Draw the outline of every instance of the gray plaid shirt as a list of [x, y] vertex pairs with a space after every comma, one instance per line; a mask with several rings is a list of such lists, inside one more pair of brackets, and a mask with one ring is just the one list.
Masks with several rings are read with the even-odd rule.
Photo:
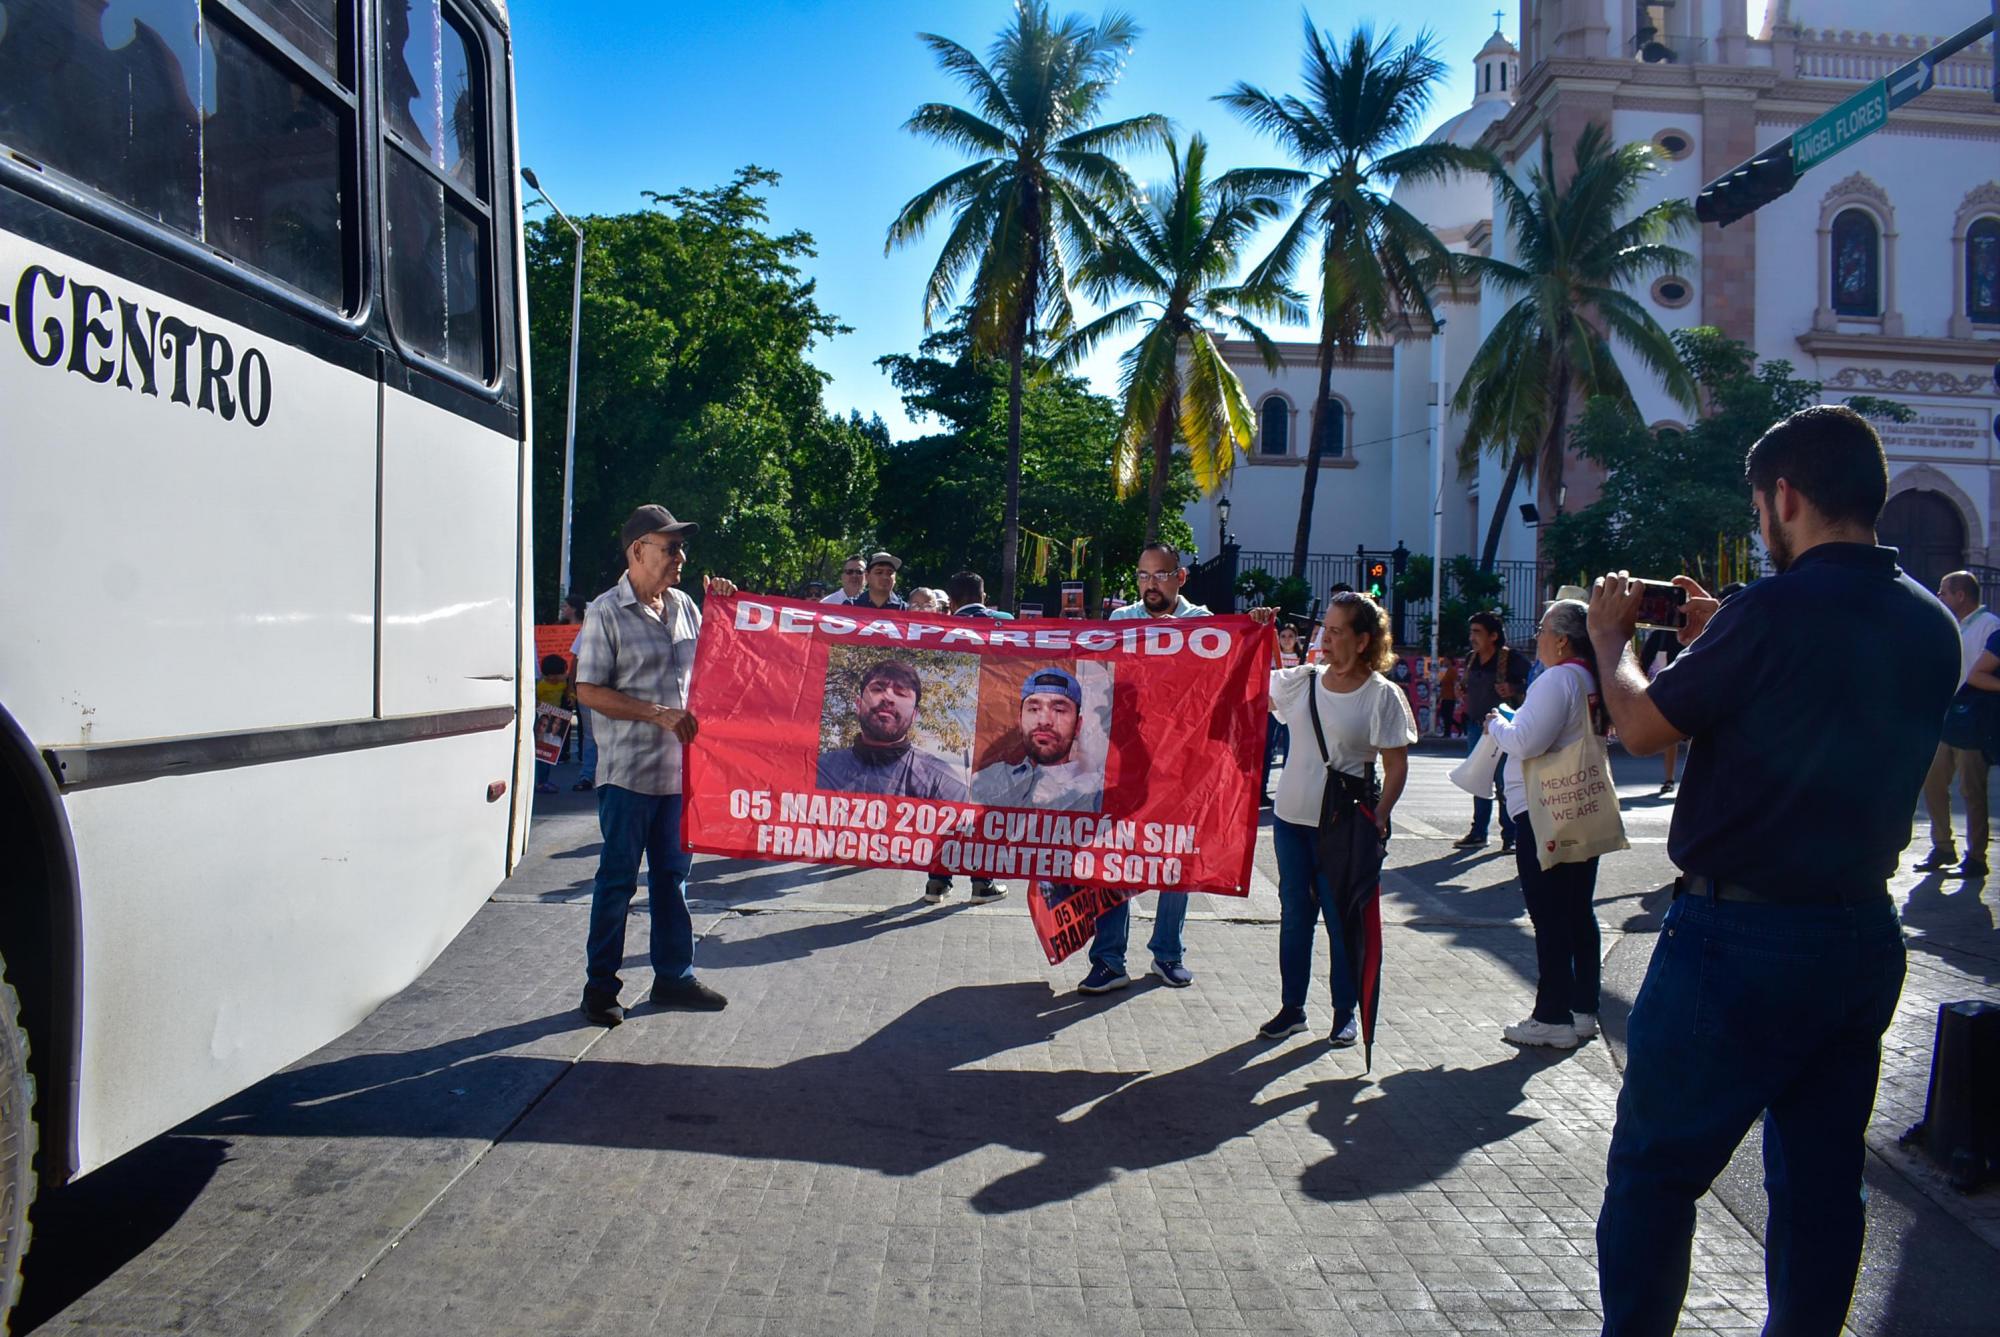
[[[699, 609], [688, 596], [672, 586], [665, 593], [662, 613], [657, 615], [633, 591], [628, 574], [589, 604], [577, 648], [576, 681], [616, 690], [637, 699], [684, 710], [701, 622]], [[652, 796], [680, 794], [682, 786], [683, 747], [673, 733], [649, 722], [619, 719], [594, 711], [591, 720], [598, 752], [597, 782]]]

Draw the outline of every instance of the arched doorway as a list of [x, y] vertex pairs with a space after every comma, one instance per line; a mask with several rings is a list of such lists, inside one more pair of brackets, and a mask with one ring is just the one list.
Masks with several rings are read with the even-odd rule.
[[1879, 542], [1899, 550], [1902, 567], [1914, 578], [1934, 591], [1943, 575], [1966, 565], [1965, 527], [1956, 507], [1942, 493], [1915, 489], [1895, 496], [1885, 506], [1878, 525]]

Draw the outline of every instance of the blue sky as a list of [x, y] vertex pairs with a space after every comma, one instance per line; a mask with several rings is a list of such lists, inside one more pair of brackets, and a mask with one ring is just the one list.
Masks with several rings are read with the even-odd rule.
[[[912, 430], [896, 393], [873, 361], [884, 353], [913, 351], [923, 334], [920, 297], [943, 232], [884, 257], [885, 229], [903, 201], [965, 161], [900, 129], [918, 103], [964, 100], [915, 35], [936, 31], [983, 54], [1012, 11], [1003, 0], [777, 0], [719, 5], [670, 0], [513, 0], [521, 157], [568, 213], [616, 213], [640, 207], [640, 192], [712, 185], [752, 162], [784, 174], [771, 200], [774, 226], [813, 233], [819, 254], [809, 265], [822, 305], [854, 330], [814, 349], [813, 362], [831, 375], [827, 407], [881, 414], [899, 438]], [[1111, 119], [1154, 110], [1171, 117], [1182, 140], [1197, 130], [1207, 136], [1216, 168], [1281, 162], [1278, 152], [1211, 98], [1242, 79], [1278, 92], [1298, 88], [1303, 11], [1287, 0], [1140, 0], [1125, 7], [1143, 29], [1106, 115]], [[1431, 26], [1451, 70], [1431, 108], [1426, 131], [1469, 105], [1473, 56], [1494, 29], [1495, 0], [1429, 0], [1421, 5], [1323, 3], [1311, 7], [1315, 22], [1341, 36], [1358, 21], [1412, 33], [1417, 22]], [[1116, 347], [1107, 347], [1085, 368], [1101, 391], [1116, 393]], [[1142, 179], [1159, 173], [1159, 159], [1128, 163]], [[1516, 6], [1502, 5], [1507, 35], [1516, 33]], [[1056, 2], [1056, 12], [1101, 10]]]

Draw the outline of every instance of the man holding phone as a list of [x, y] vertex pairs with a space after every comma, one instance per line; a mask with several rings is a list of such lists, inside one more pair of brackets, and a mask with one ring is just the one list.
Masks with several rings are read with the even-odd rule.
[[[1886, 461], [1873, 427], [1850, 409], [1820, 404], [1771, 427], [1749, 452], [1745, 467], [1763, 541], [1777, 572], [1720, 605], [1688, 577], [1684, 652], [1649, 685], [1631, 650], [1642, 588], [1621, 571], [1595, 582], [1588, 618], [1606, 705], [1628, 751], [1642, 756], [1691, 741], [1668, 848], [1682, 874], [1629, 1020], [1627, 1059], [1597, 1236], [1606, 1335], [1672, 1333], [1687, 1286], [1695, 1205], [1761, 1115], [1768, 1198], [1768, 1332], [1837, 1335], [1850, 1303], [1863, 1234], [1863, 1140], [1879, 1076], [1880, 1040], [1892, 1017], [1905, 973], [1902, 935], [1888, 886], [1961, 669], [1953, 619], [1874, 539], [1887, 488]], [[1824, 650], [1827, 626], [1867, 627], [1833, 656]]]

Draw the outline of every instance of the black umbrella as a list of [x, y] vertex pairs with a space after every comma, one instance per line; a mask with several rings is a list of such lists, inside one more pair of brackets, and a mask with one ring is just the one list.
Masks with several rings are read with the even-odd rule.
[[[1372, 1051], [1379, 1000], [1382, 951], [1380, 912], [1380, 880], [1385, 848], [1376, 828], [1372, 800], [1367, 804], [1351, 799], [1331, 799], [1324, 805], [1316, 842], [1320, 868], [1329, 889], [1332, 909], [1340, 926], [1343, 952], [1357, 991], [1357, 1011], [1364, 1048], [1365, 1070], [1372, 1071]], [[1328, 773], [1329, 790], [1361, 783], [1336, 771]]]

